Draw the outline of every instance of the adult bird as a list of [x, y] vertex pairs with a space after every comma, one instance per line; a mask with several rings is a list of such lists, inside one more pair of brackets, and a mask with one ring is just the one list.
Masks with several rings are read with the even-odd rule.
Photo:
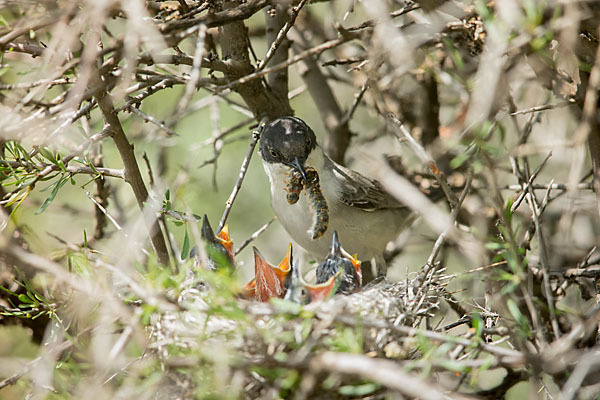
[[[299, 118], [288, 116], [275, 119], [264, 126], [260, 143], [260, 152], [265, 170], [270, 180], [272, 207], [280, 222], [292, 238], [296, 242], [316, 259], [323, 259], [328, 255], [334, 230], [343, 238], [345, 247], [357, 253], [359, 259], [365, 261], [375, 260], [378, 275], [386, 275], [387, 269], [383, 256], [383, 252], [388, 242], [396, 238], [400, 231], [412, 222], [414, 215], [407, 207], [400, 203], [384, 190], [379, 182], [338, 164], [329, 158], [318, 144], [313, 130]], [[297, 184], [290, 182], [295, 173], [299, 173], [305, 181], [309, 180], [309, 171], [316, 171], [321, 192], [328, 208], [328, 227], [321, 236], [315, 238], [314, 228], [315, 198], [307, 188], [298, 192]], [[294, 202], [289, 200], [290, 187], [296, 187]]]

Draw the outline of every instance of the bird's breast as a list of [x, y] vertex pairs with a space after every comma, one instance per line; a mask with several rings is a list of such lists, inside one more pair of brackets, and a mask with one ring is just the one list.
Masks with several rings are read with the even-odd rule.
[[314, 203], [309, 196], [309, 190], [302, 190], [296, 203], [290, 204], [287, 199], [287, 192], [290, 176], [290, 169], [283, 165], [264, 162], [264, 167], [271, 184], [271, 199], [272, 207], [279, 221], [294, 241], [317, 259], [324, 259], [329, 251], [334, 229], [338, 232], [342, 247], [351, 253], [357, 253], [360, 259], [369, 259], [381, 253], [387, 242], [392, 239], [396, 230], [394, 222], [394, 216], [385, 211], [367, 212], [347, 205], [342, 201], [340, 187], [332, 171], [316, 168], [319, 174], [320, 188], [327, 204], [329, 216], [328, 228], [324, 235], [315, 240], [311, 239], [315, 213]]

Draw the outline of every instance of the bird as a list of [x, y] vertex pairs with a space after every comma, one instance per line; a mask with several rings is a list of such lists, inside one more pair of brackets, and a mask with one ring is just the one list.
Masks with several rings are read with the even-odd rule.
[[326, 282], [333, 276], [341, 271], [340, 282], [335, 294], [350, 294], [360, 290], [362, 281], [361, 262], [354, 257], [350, 255], [342, 249], [338, 236], [337, 231], [333, 232], [331, 247], [329, 254], [326, 259], [319, 264], [316, 269], [316, 283], [321, 284]]
[[[387, 268], [383, 255], [387, 243], [395, 238], [402, 230], [413, 222], [415, 215], [411, 210], [385, 191], [379, 182], [341, 165], [330, 159], [317, 142], [315, 133], [301, 118], [286, 116], [269, 121], [262, 129], [259, 150], [265, 172], [270, 182], [271, 205], [278, 219], [293, 240], [317, 260], [325, 258], [329, 253], [333, 232], [337, 231], [343, 238], [345, 247], [356, 252], [360, 260], [367, 262], [375, 261], [377, 276], [386, 276]], [[328, 213], [324, 232], [321, 236], [315, 235], [315, 209], [318, 214]], [[295, 181], [298, 174], [307, 182], [318, 182], [309, 190], [303, 190]], [[326, 208], [317, 208], [314, 203], [322, 203], [313, 195], [315, 191], [322, 195]], [[316, 179], [311, 176], [310, 171], [316, 171]], [[362, 271], [366, 276], [370, 271]]]
[[[216, 270], [224, 268], [230, 271], [234, 271], [235, 265], [233, 243], [230, 237], [227, 224], [216, 236], [206, 214], [204, 214], [201, 229], [201, 238], [205, 241], [206, 251], [206, 263], [209, 270]], [[195, 258], [197, 253], [193, 248], [191, 256]]]
[[330, 277], [325, 282], [318, 284], [311, 284], [306, 282], [302, 276], [298, 260], [295, 265], [292, 267], [289, 282], [283, 299], [298, 304], [305, 305], [314, 302], [319, 302], [327, 300], [333, 296], [337, 291], [341, 282], [342, 270], [338, 271]]
[[271, 297], [283, 298], [291, 278], [290, 273], [293, 256], [292, 255], [292, 246], [290, 242], [285, 256], [278, 266], [274, 266], [268, 263], [257, 248], [253, 247], [255, 267], [255, 277], [246, 284], [242, 290], [241, 297], [248, 300], [254, 299], [263, 302], [269, 301]]

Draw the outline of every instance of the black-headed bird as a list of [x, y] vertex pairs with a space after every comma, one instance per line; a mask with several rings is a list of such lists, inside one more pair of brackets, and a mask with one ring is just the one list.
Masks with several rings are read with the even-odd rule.
[[364, 261], [376, 260], [377, 275], [386, 275], [387, 269], [383, 256], [386, 244], [397, 237], [400, 231], [414, 221], [414, 213], [386, 192], [379, 182], [338, 164], [331, 160], [317, 143], [315, 133], [305, 122], [298, 118], [289, 116], [270, 121], [263, 130], [260, 143], [260, 153], [265, 171], [270, 181], [272, 207], [280, 222], [292, 239], [317, 259], [322, 259], [328, 255], [333, 232], [337, 231], [342, 237], [346, 248], [351, 249]]

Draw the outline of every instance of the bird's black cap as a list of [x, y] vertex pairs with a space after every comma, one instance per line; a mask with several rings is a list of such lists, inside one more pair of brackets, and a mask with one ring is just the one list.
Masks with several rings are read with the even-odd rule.
[[299, 165], [303, 165], [311, 151], [316, 147], [316, 136], [312, 129], [303, 121], [295, 117], [287, 116], [272, 120], [267, 124], [263, 130], [260, 145], [260, 152], [261, 156], [266, 162], [273, 163], [281, 163], [297, 169]]

